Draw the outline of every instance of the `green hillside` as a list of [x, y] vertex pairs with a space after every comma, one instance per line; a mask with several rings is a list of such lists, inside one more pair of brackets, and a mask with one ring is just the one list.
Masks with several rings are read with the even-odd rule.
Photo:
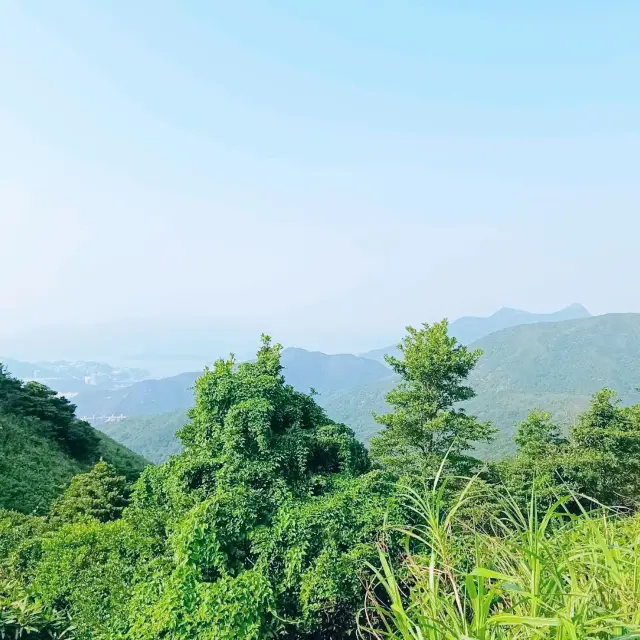
[[180, 452], [181, 448], [179, 441], [175, 436], [176, 431], [188, 422], [187, 409], [181, 409], [175, 411], [157, 414], [133, 416], [120, 422], [113, 422], [100, 425], [99, 429], [116, 441], [126, 443], [127, 447], [141, 455], [152, 462], [157, 464], [165, 461], [169, 456]]
[[[604, 387], [615, 389], [625, 403], [639, 402], [640, 394], [636, 390], [640, 383], [640, 314], [610, 314], [602, 316], [560, 322], [523, 325], [501, 330], [470, 345], [483, 350], [483, 355], [470, 377], [470, 382], [478, 396], [467, 403], [467, 410], [485, 420], [491, 420], [501, 433], [487, 452], [493, 458], [512, 448], [511, 439], [518, 422], [524, 419], [533, 407], [551, 412], [558, 423], [565, 425], [571, 424], [577, 415], [587, 407], [591, 395]], [[384, 396], [395, 384], [394, 378], [363, 386], [346, 393], [337, 392], [318, 398], [319, 402], [333, 419], [347, 422], [365, 442], [379, 429], [371, 415], [371, 411], [385, 411]]]
[[606, 386], [616, 390], [624, 400], [636, 399], [635, 390], [640, 384], [640, 314], [610, 314], [591, 318], [555, 323], [514, 327], [486, 337], [472, 345], [485, 351], [473, 375], [473, 380], [479, 392], [490, 389], [496, 392], [554, 393], [590, 395]]
[[0, 368], [0, 507], [28, 513], [41, 513], [46, 511], [53, 499], [57, 497], [75, 474], [85, 471], [101, 458], [110, 463], [122, 474], [132, 481], [148, 463], [143, 458], [75, 417], [74, 406], [64, 398], [56, 397], [55, 391], [35, 382], [24, 384], [10, 376]]

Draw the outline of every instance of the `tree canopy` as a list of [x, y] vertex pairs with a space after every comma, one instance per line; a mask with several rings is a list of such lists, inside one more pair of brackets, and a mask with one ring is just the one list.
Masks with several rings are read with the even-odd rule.
[[432, 325], [424, 324], [420, 330], [407, 326], [407, 335], [398, 347], [401, 357], [385, 356], [386, 361], [401, 378], [400, 383], [385, 397], [392, 408], [391, 412], [376, 416], [376, 420], [387, 428], [371, 440], [371, 456], [386, 467], [402, 474], [427, 475], [435, 473], [447, 453], [449, 465], [467, 472], [478, 463], [468, 454], [476, 441], [490, 441], [494, 431], [490, 424], [481, 422], [474, 416], [468, 414], [456, 404], [475, 397], [474, 390], [465, 383], [481, 354], [480, 350], [471, 351], [448, 335], [448, 322], [444, 320]]

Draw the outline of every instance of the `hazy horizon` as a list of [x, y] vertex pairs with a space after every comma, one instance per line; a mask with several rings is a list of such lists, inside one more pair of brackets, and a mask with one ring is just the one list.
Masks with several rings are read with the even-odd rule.
[[207, 357], [252, 351], [262, 330], [284, 344], [329, 352], [361, 352], [398, 341], [405, 325], [470, 315], [486, 316], [505, 306], [546, 314], [578, 301], [593, 313], [640, 312], [637, 290], [640, 189], [636, 170], [640, 147], [640, 89], [634, 80], [640, 59], [638, 3], [482, 3], [461, 2], [446, 6], [402, 0], [377, 4], [246, 0], [238, 3], [100, 4], [79, 1], [26, 3], [10, 0], [0, 5], [0, 140], [0, 240], [2, 247], [0, 354], [27, 360], [28, 353], [110, 361], [167, 345], [163, 352], [190, 354], [190, 345], [206, 344]]
[[[102, 362], [115, 366], [138, 367], [149, 370], [153, 376], [173, 375], [186, 371], [195, 371], [232, 352], [241, 360], [252, 358], [259, 345], [259, 334], [227, 327], [218, 337], [204, 327], [178, 327], [168, 328], [144, 321], [139, 321], [133, 325], [104, 325], [97, 331], [90, 326], [79, 333], [66, 326], [37, 332], [27, 331], [12, 341], [0, 340], [0, 363], [3, 357], [30, 362], [40, 362], [60, 360], [81, 360]], [[400, 341], [405, 327], [399, 329], [394, 337], [367, 344], [364, 348], [357, 348], [358, 338], [353, 335], [353, 342], [343, 349], [335, 350], [325, 349], [310, 342], [293, 343], [281, 340], [277, 335], [271, 337], [286, 347], [299, 348], [331, 354], [361, 354], [386, 347]], [[465, 316], [449, 319], [450, 323], [463, 319], [492, 317], [505, 310], [543, 315], [567, 310], [577, 305], [590, 313], [583, 305], [574, 302], [561, 308], [539, 314], [535, 311], [503, 307], [486, 316]]]

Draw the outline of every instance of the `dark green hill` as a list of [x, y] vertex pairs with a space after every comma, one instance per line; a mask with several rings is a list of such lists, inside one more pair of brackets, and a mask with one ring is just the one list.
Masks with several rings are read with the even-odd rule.
[[[587, 309], [579, 304], [573, 304], [563, 309], [549, 314], [540, 314], [532, 313], [522, 310], [504, 307], [488, 317], [480, 317], [468, 316], [462, 317], [452, 322], [449, 327], [450, 335], [454, 336], [463, 344], [469, 344], [488, 335], [506, 328], [527, 324], [544, 323], [586, 318], [592, 317]], [[394, 354], [398, 351], [394, 344], [362, 354], [363, 357], [369, 358], [383, 362], [385, 354]]]
[[46, 511], [51, 501], [59, 495], [74, 475], [88, 469], [101, 458], [110, 463], [122, 474], [134, 480], [147, 463], [143, 458], [75, 417], [74, 406], [65, 399], [57, 397], [54, 391], [38, 383], [23, 384], [0, 369], [0, 507], [28, 513]]
[[488, 336], [472, 345], [485, 351], [473, 376], [479, 391], [491, 390], [495, 392], [552, 393], [590, 395], [606, 386], [615, 390], [628, 400], [640, 383], [640, 314], [609, 314], [590, 318], [555, 323], [513, 327]]

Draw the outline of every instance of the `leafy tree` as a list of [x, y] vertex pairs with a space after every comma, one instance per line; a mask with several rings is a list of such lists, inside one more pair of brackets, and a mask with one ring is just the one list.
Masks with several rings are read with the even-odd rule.
[[518, 427], [514, 440], [518, 448], [515, 455], [499, 462], [495, 467], [501, 481], [523, 509], [529, 502], [533, 490], [541, 507], [549, 506], [557, 500], [559, 486], [569, 482], [564, 466], [566, 462], [567, 439], [561, 436], [561, 430], [553, 421], [550, 413], [533, 409], [526, 421], [522, 421]]
[[562, 437], [559, 428], [552, 422], [550, 414], [535, 411], [521, 424], [515, 437], [518, 448], [516, 455], [495, 465], [501, 478], [511, 492], [522, 499], [527, 499], [533, 489], [540, 500], [550, 502], [555, 496], [568, 490], [580, 493], [603, 504], [636, 507], [640, 501], [640, 405], [622, 407], [615, 392], [604, 389], [593, 396], [589, 409], [580, 415], [575, 425], [569, 429], [569, 438]]
[[76, 475], [65, 492], [53, 505], [51, 511], [52, 518], [56, 521], [71, 522], [91, 518], [104, 522], [118, 519], [122, 514], [124, 507], [128, 504], [129, 491], [125, 477], [117, 475], [115, 468], [104, 461], [100, 461], [87, 473]]
[[434, 474], [447, 452], [449, 469], [467, 473], [478, 462], [467, 453], [476, 441], [489, 441], [495, 431], [489, 423], [483, 423], [455, 405], [475, 396], [474, 391], [464, 383], [481, 355], [480, 351], [471, 351], [448, 335], [448, 324], [445, 320], [432, 325], [424, 324], [421, 329], [407, 327], [407, 335], [398, 347], [403, 357], [385, 356], [386, 361], [403, 380], [385, 398], [394, 410], [386, 414], [375, 416], [376, 420], [387, 428], [371, 440], [371, 456], [386, 468], [400, 474], [422, 476]]
[[569, 459], [567, 463], [575, 483], [586, 494], [608, 505], [636, 506], [640, 501], [640, 404], [630, 408], [622, 407], [616, 393], [607, 388], [594, 395], [590, 409], [580, 416], [577, 424], [570, 429], [570, 440]]
[[534, 459], [538, 460], [554, 453], [559, 446], [566, 443], [566, 439], [562, 437], [560, 428], [552, 422], [550, 413], [539, 410], [533, 410], [525, 421], [521, 422], [515, 435], [514, 440], [520, 451]]

